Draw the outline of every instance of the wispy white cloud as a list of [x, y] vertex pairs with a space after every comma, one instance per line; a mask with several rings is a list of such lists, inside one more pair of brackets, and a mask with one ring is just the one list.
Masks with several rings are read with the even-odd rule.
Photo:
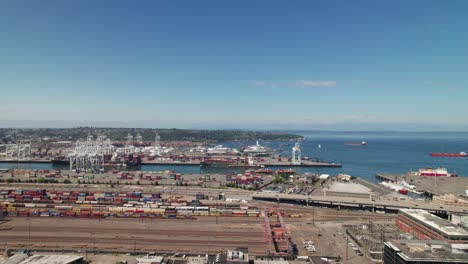
[[335, 81], [327, 80], [329, 81], [310, 80], [300, 80], [294, 82], [294, 86], [301, 87], [321, 88], [326, 87], [333, 87], [337, 86], [337, 82]]
[[253, 81], [249, 82], [250, 85], [260, 87], [276, 87], [275, 83], [273, 83], [265, 81]]
[[[337, 86], [337, 82], [332, 80], [320, 81], [322, 80], [296, 80], [298, 81], [284, 82], [280, 82], [278, 85], [281, 86], [286, 86], [303, 87], [318, 88], [322, 88], [333, 87]], [[261, 87], [271, 87], [273, 88], [278, 87], [276, 83], [265, 81], [258, 80], [254, 81], [251, 81], [248, 83], [252, 86]]]
[[263, 81], [253, 81], [249, 82], [250, 85], [257, 86], [266, 86], [267, 84], [267, 82]]

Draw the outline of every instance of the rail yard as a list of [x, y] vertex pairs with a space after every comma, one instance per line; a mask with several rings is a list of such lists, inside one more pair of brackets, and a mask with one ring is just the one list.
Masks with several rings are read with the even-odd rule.
[[[362, 221], [364, 220], [383, 221], [393, 220], [392, 216], [364, 212], [340, 211], [324, 208], [285, 206], [259, 201], [232, 202], [207, 200], [205, 205], [204, 199], [198, 199], [199, 205], [189, 205], [185, 199], [198, 198], [181, 196], [168, 199], [154, 195], [135, 193], [125, 193], [126, 200], [113, 200], [112, 204], [101, 199], [97, 199], [100, 203], [88, 204], [72, 203], [68, 200], [57, 200], [56, 196], [85, 197], [83, 201], [90, 200], [91, 196], [76, 192], [52, 191], [45, 196], [28, 190], [24, 196], [31, 195], [34, 200], [23, 204], [2, 202], [8, 216], [1, 225], [3, 246], [7, 248], [33, 248], [37, 250], [111, 252], [120, 253], [131, 252], [135, 253], [152, 251], [164, 253], [177, 251], [186, 254], [212, 253], [228, 248], [248, 245], [250, 254], [258, 256], [291, 256], [292, 245], [302, 244], [302, 239], [309, 239], [314, 236], [309, 231], [324, 222]], [[2, 191], [4, 200], [13, 199], [13, 195]], [[298, 248], [298, 253], [306, 254], [303, 248]], [[48, 195], [52, 197], [49, 201], [41, 199]], [[100, 194], [93, 193], [96, 197], [106, 198]]]

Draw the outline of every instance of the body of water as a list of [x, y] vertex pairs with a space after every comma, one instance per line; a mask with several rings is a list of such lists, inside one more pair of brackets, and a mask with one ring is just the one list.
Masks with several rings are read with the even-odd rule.
[[[306, 138], [301, 144], [302, 156], [315, 157], [325, 160], [343, 164], [343, 168], [297, 168], [297, 172], [308, 172], [333, 174], [344, 173], [368, 179], [373, 180], [376, 173], [403, 173], [425, 167], [436, 167], [441, 166], [447, 168], [449, 172], [455, 173], [468, 178], [468, 158], [453, 158], [433, 157], [429, 156], [429, 152], [451, 152], [456, 153], [468, 150], [468, 133], [347, 133], [321, 133], [303, 132], [302, 135]], [[197, 166], [175, 166], [143, 165], [140, 170], [147, 171], [173, 170], [182, 173], [213, 173], [242, 172], [239, 168], [227, 171], [219, 168], [203, 169]], [[55, 169], [52, 164], [30, 164], [0, 163], [0, 168], [45, 169]], [[260, 144], [279, 150], [282, 154], [290, 156], [294, 142], [260, 142]], [[226, 142], [220, 143], [226, 146], [240, 148], [245, 145], [254, 145], [255, 141], [247, 142]], [[366, 141], [368, 146], [350, 146], [344, 144], [347, 142], [360, 142]], [[67, 169], [67, 166], [57, 168]], [[317, 147], [320, 143], [321, 148]]]

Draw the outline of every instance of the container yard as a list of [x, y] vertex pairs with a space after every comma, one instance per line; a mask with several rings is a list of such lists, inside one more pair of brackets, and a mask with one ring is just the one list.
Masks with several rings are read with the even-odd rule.
[[[125, 190], [102, 190], [91, 185], [87, 190], [80, 188], [59, 187], [54, 184], [46, 184], [47, 189], [30, 188], [14, 189], [4, 187], [0, 192], [2, 214], [8, 219], [0, 226], [4, 246], [10, 248], [21, 248], [30, 247], [43, 250], [81, 250], [118, 253], [155, 251], [161, 253], [178, 251], [185, 254], [206, 252], [207, 247], [212, 252], [239, 246], [248, 246], [252, 255], [285, 257], [297, 254], [295, 247], [300, 244], [304, 228], [316, 228], [305, 223], [327, 221], [353, 221], [365, 219], [384, 220], [392, 216], [356, 212], [340, 211], [318, 208], [306, 208], [284, 205], [280, 208], [274, 208], [272, 203], [251, 200], [247, 198], [248, 192], [240, 190], [226, 190], [222, 193], [213, 190], [191, 187], [192, 191], [187, 194], [185, 187], [178, 187], [171, 190], [166, 187], [147, 187], [135, 192], [129, 185]], [[232, 199], [242, 194], [248, 200]], [[95, 241], [92, 246], [89, 241]]]
[[59, 243], [63, 250], [89, 249], [89, 240], [93, 240], [93, 249], [113, 252], [140, 251], [174, 252], [175, 249], [188, 254], [207, 252], [206, 248], [213, 252], [236, 246], [248, 246], [256, 255], [268, 255], [270, 251], [275, 252], [265, 240], [264, 218], [269, 217], [258, 208], [246, 205], [233, 204], [203, 203], [209, 197], [203, 193], [198, 193], [189, 199], [182, 195], [164, 195], [160, 193], [122, 192], [61, 191], [40, 189], [30, 190], [17, 190], [4, 190], [0, 191], [1, 205], [1, 214], [10, 220], [1, 225], [3, 246], [10, 248], [32, 247], [37, 248], [54, 248]]
[[204, 193], [196, 194], [195, 198], [187, 201], [185, 196], [172, 196], [169, 198], [162, 198], [161, 193], [153, 193], [131, 192], [122, 193], [118, 192], [107, 192], [103, 193], [68, 191], [48, 191], [44, 189], [36, 190], [4, 190], [0, 192], [0, 205], [4, 215], [12, 217], [67, 217], [90, 218], [106, 218], [110, 217], [119, 218], [143, 218], [166, 219], [193, 219], [198, 216], [235, 217], [260, 217], [261, 211], [257, 209], [245, 206], [241, 207], [231, 206], [233, 207], [211, 205], [209, 206], [204, 206], [202, 201], [206, 198]]

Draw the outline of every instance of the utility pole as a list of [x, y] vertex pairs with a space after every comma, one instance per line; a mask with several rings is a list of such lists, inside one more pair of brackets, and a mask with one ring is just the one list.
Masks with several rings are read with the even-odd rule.
[[312, 222], [315, 227], [315, 207], [312, 207]]
[[348, 260], [348, 246], [349, 248], [348, 241], [348, 237], [346, 237], [346, 260]]
[[31, 225], [29, 215], [28, 218], [28, 251], [31, 250]]
[[95, 234], [93, 231], [93, 251], [95, 255], [96, 253], [96, 248], [95, 241], [96, 243], [95, 239], [96, 241]]

